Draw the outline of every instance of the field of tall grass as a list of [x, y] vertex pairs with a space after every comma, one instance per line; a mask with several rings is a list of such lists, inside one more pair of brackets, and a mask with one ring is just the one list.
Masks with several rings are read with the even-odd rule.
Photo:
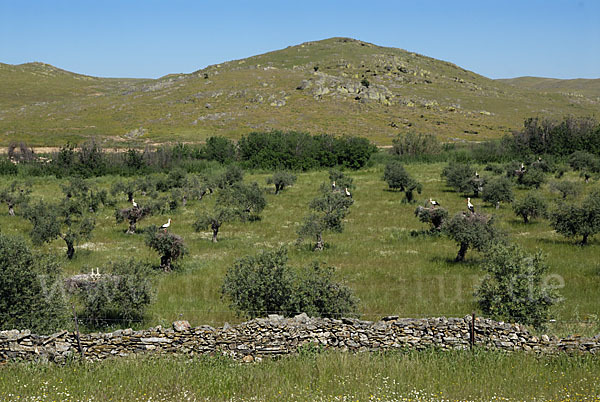
[[[470, 250], [464, 263], [453, 263], [458, 248], [454, 242], [443, 236], [410, 235], [412, 231], [421, 231], [427, 228], [414, 217], [415, 206], [432, 196], [452, 213], [465, 210], [467, 202], [461, 195], [449, 190], [440, 177], [443, 164], [410, 163], [406, 168], [423, 186], [423, 193], [417, 196], [418, 204], [403, 203], [404, 193], [389, 191], [382, 178], [383, 166], [379, 165], [349, 173], [357, 187], [353, 191], [354, 203], [347, 218], [344, 233], [325, 233], [327, 248], [321, 253], [311, 252], [309, 245], [296, 245], [296, 231], [321, 183], [328, 180], [326, 170], [298, 174], [297, 184], [278, 195], [265, 182], [270, 173], [252, 172], [246, 174], [245, 181], [256, 181], [266, 188], [268, 204], [260, 221], [225, 223], [221, 229], [218, 243], [212, 244], [210, 231], [198, 233], [193, 231], [192, 224], [197, 212], [212, 205], [215, 197], [206, 196], [202, 201], [194, 201], [170, 215], [152, 216], [140, 222], [139, 228], [173, 219], [170, 231], [183, 237], [189, 250], [177, 271], [156, 275], [157, 295], [144, 322], [136, 323], [140, 327], [159, 325], [169, 326], [173, 320], [186, 319], [193, 325], [220, 325], [244, 320], [233, 312], [219, 294], [225, 271], [238, 258], [264, 250], [287, 246], [291, 265], [305, 265], [315, 260], [337, 267], [336, 277], [351, 287], [360, 299], [359, 314], [362, 319], [375, 320], [391, 313], [405, 317], [442, 316], [463, 316], [477, 310], [472, 294], [474, 287], [483, 276], [479, 266], [483, 254]], [[579, 247], [574, 240], [561, 237], [542, 218], [526, 225], [514, 215], [509, 204], [496, 209], [476, 198], [475, 207], [479, 210], [496, 216], [498, 225], [516, 242], [529, 251], [542, 250], [550, 267], [550, 281], [560, 286], [564, 302], [553, 311], [549, 331], [557, 334], [578, 333], [591, 335], [600, 332], [598, 316], [600, 312], [600, 264], [598, 260], [600, 239], [593, 237], [589, 246]], [[98, 213], [92, 239], [78, 246], [73, 260], [64, 259], [65, 275], [90, 271], [110, 261], [132, 256], [158, 265], [159, 257], [145, 245], [143, 234], [126, 235], [126, 223], [116, 224], [113, 207], [106, 207]], [[60, 196], [60, 187], [67, 179], [33, 178], [31, 182], [33, 190], [32, 198], [49, 200]], [[3, 233], [27, 236], [31, 224], [21, 217], [10, 217], [0, 210], [0, 223]], [[42, 247], [45, 251], [65, 255], [64, 242], [57, 240]], [[90, 180], [107, 189], [119, 178], [107, 176]], [[558, 195], [551, 193], [546, 183], [539, 191], [549, 199], [558, 199]], [[120, 195], [118, 206], [127, 207], [126, 196]], [[573, 172], [566, 178], [584, 183]], [[136, 194], [136, 201], [142, 205], [147, 200]], [[12, 179], [3, 177], [0, 186], [7, 185]], [[517, 198], [522, 197], [527, 190], [517, 189]], [[585, 184], [585, 194], [596, 184]]]
[[361, 353], [302, 353], [296, 356], [250, 364], [239, 363], [224, 357], [148, 357], [117, 359], [96, 363], [71, 363], [64, 366], [25, 364], [13, 364], [0, 368], [0, 400], [45, 401], [86, 401], [109, 400], [148, 401], [227, 400], [302, 400], [345, 401], [367, 400], [398, 401], [490, 401], [494, 400], [595, 401], [600, 400], [600, 358], [589, 356], [538, 356], [522, 353], [507, 354], [499, 352], [475, 350], [445, 352], [433, 351], [377, 354]]

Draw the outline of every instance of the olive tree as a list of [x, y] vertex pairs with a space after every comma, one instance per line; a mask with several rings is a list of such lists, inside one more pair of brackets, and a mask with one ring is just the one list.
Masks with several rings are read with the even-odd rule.
[[455, 241], [460, 246], [455, 262], [464, 261], [467, 250], [471, 248], [481, 251], [486, 251], [492, 243], [501, 239], [498, 229], [495, 227], [493, 218], [483, 214], [459, 212], [450, 219], [445, 221], [442, 227], [443, 232]]
[[260, 214], [266, 205], [266, 200], [262, 191], [256, 182], [249, 185], [240, 183], [236, 183], [219, 191], [216, 202], [213, 207], [198, 214], [193, 225], [196, 232], [210, 228], [212, 231], [212, 241], [217, 243], [219, 230], [224, 223], [239, 220], [243, 221], [260, 219]]
[[514, 195], [512, 189], [512, 185], [511, 181], [507, 178], [503, 177], [498, 177], [500, 178], [495, 178], [487, 182], [483, 188], [482, 195], [483, 200], [499, 208], [500, 202], [512, 202], [514, 199]]
[[514, 202], [512, 207], [515, 214], [523, 219], [524, 223], [528, 223], [530, 219], [534, 219], [538, 217], [542, 217], [545, 216], [547, 209], [547, 204], [544, 198], [540, 195], [533, 191], [531, 191], [523, 198]]
[[319, 251], [324, 249], [324, 243], [322, 235], [324, 231], [328, 230], [340, 233], [343, 231], [343, 220], [349, 212], [349, 208], [353, 203], [352, 198], [346, 196], [340, 192], [332, 192], [327, 190], [327, 185], [322, 185], [320, 195], [313, 199], [309, 205], [312, 212], [304, 218], [304, 221], [299, 228], [297, 232], [299, 236], [299, 242], [303, 242], [306, 236], [316, 238], [316, 243], [314, 247], [314, 251]]
[[479, 305], [483, 313], [496, 319], [513, 320], [520, 323], [532, 325], [537, 328], [541, 328], [548, 320], [550, 308], [560, 300], [557, 290], [544, 283], [544, 276], [549, 270], [540, 252], [533, 255], [528, 254], [516, 245], [495, 244], [490, 249], [483, 264], [483, 269], [487, 273], [475, 293]]
[[115, 210], [115, 216], [117, 223], [123, 222], [126, 219], [129, 225], [126, 234], [132, 234], [136, 233], [137, 227], [137, 223], [146, 217], [152, 214], [153, 211], [151, 206], [135, 206], [135, 207], [120, 209]]
[[220, 191], [217, 198], [217, 203], [226, 205], [236, 210], [238, 215], [241, 220], [260, 220], [260, 215], [266, 206], [266, 199], [263, 191], [256, 182], [250, 184], [236, 183]]
[[77, 177], [69, 179], [71, 180], [67, 183], [62, 185], [62, 190], [65, 197], [65, 201], [68, 201], [81, 204], [91, 212], [97, 212], [101, 204], [104, 205], [114, 205], [113, 200], [109, 199], [107, 190], [99, 189], [82, 179]]
[[159, 229], [153, 225], [147, 229], [146, 241], [146, 245], [159, 253], [161, 261], [160, 268], [167, 272], [172, 270], [175, 262], [183, 257], [186, 253], [186, 248], [183, 239], [179, 236]]
[[334, 190], [343, 191], [345, 188], [350, 189], [354, 189], [353, 179], [345, 174], [341, 171], [336, 169], [330, 169], [329, 172], [329, 179], [331, 183], [335, 182], [336, 186]]
[[564, 200], [570, 196], [573, 197], [577, 197], [581, 191], [581, 186], [577, 183], [573, 181], [565, 180], [561, 180], [559, 181], [554, 181], [550, 183], [550, 189], [560, 194], [563, 200]]
[[580, 172], [580, 176], [584, 178], [586, 183], [596, 174], [600, 172], [600, 157], [591, 153], [584, 151], [576, 151], [569, 156], [569, 163], [571, 167], [575, 170]]
[[213, 191], [216, 189], [224, 189], [238, 183], [241, 183], [243, 180], [244, 172], [239, 166], [235, 164], [231, 164], [223, 171], [215, 175], [209, 176], [206, 179], [208, 185], [207, 187]]
[[564, 203], [560, 204], [557, 209], [550, 214], [551, 225], [558, 233], [568, 237], [573, 237], [582, 236], [581, 245], [586, 245], [590, 237], [600, 232], [600, 191], [596, 190], [589, 195], [580, 205]]
[[18, 205], [24, 205], [28, 203], [30, 199], [30, 192], [31, 194], [30, 186], [26, 185], [21, 187], [15, 180], [9, 186], [4, 188], [5, 189], [0, 190], [0, 202], [6, 203], [8, 210], [8, 214], [11, 216], [15, 216], [15, 212], [14, 208]]
[[330, 267], [323, 267], [316, 263], [304, 268], [295, 268], [288, 265], [287, 250], [283, 248], [278, 250], [262, 252], [255, 256], [247, 256], [236, 261], [233, 266], [228, 269], [222, 288], [222, 294], [228, 298], [233, 309], [246, 316], [252, 318], [275, 313], [291, 316], [304, 312], [312, 316], [337, 318], [354, 312], [358, 302], [351, 289], [333, 280], [334, 269]]
[[213, 210], [205, 211], [197, 215], [196, 219], [193, 224], [193, 228], [197, 233], [208, 228], [212, 229], [212, 242], [214, 243], [218, 242], [218, 234], [221, 227], [224, 223], [233, 221], [240, 216], [238, 211], [229, 206], [216, 204]]
[[407, 202], [412, 202], [414, 197], [413, 193], [415, 190], [420, 194], [422, 190], [422, 185], [412, 178], [399, 161], [392, 161], [385, 166], [383, 179], [387, 182], [390, 189], [403, 191], [405, 194], [405, 198]]
[[89, 213], [85, 204], [81, 201], [67, 198], [60, 204], [49, 204], [41, 201], [29, 206], [26, 210], [24, 215], [32, 224], [32, 228], [30, 234], [34, 244], [41, 244], [60, 238], [66, 243], [67, 249], [67, 258], [72, 259], [75, 252], [75, 245], [81, 241], [89, 239], [95, 226], [95, 220]]
[[467, 164], [455, 162], [452, 162], [444, 168], [442, 172], [442, 177], [445, 178], [447, 186], [453, 188], [454, 190], [463, 194], [473, 194], [474, 197], [478, 197], [480, 192], [481, 192], [485, 183], [485, 179], [476, 175], [476, 171], [471, 166]]
[[121, 193], [125, 194], [129, 203], [133, 203], [135, 193], [139, 190], [139, 185], [140, 183], [136, 180], [121, 180], [114, 183], [111, 187], [111, 194], [114, 196]]
[[295, 175], [289, 172], [285, 171], [275, 171], [272, 176], [267, 179], [267, 184], [275, 184], [275, 195], [279, 194], [285, 187], [291, 186], [295, 183], [296, 179], [297, 179]]
[[574, 151], [569, 157], [569, 163], [572, 168], [577, 171], [600, 172], [600, 157], [594, 154], [584, 151]]
[[448, 216], [448, 212], [446, 209], [439, 207], [436, 208], [432, 207], [428, 207], [418, 206], [415, 211], [415, 214], [421, 222], [430, 224], [431, 226], [430, 232], [434, 233], [438, 233], [442, 230], [442, 226], [444, 222]]

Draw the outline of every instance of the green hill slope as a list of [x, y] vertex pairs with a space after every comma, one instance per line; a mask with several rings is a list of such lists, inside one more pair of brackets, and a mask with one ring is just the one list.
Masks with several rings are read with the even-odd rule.
[[303, 44], [241, 60], [237, 60], [207, 67], [190, 74], [173, 74], [154, 80], [130, 80], [87, 77], [63, 71], [44, 64], [0, 65], [0, 131], [2, 142], [18, 139], [39, 145], [61, 145], [67, 140], [79, 141], [93, 136], [102, 138], [112, 145], [137, 144], [172, 141], [202, 141], [211, 135], [224, 135], [234, 138], [251, 131], [277, 129], [366, 136], [380, 145], [390, 144], [395, 134], [409, 129], [434, 133], [446, 141], [461, 139], [476, 141], [494, 137], [520, 127], [524, 118], [535, 115], [563, 116], [567, 114], [590, 115], [600, 111], [600, 101], [593, 97], [536, 91], [489, 79], [449, 63], [399, 49], [382, 47], [347, 38], [332, 38]]
[[510, 84], [520, 88], [531, 89], [539, 91], [563, 93], [571, 96], [576, 95], [585, 96], [598, 99], [600, 96], [600, 79], [560, 79], [536, 77], [519, 77], [510, 79], [499, 79], [498, 81]]

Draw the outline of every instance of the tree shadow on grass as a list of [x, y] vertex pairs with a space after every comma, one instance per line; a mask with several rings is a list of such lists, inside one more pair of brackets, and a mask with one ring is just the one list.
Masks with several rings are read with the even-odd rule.
[[582, 245], [581, 240], [581, 236], [574, 238], [560, 238], [556, 239], [542, 238], [537, 239], [539, 242], [550, 245], [568, 245], [577, 246], [581, 248], [586, 248], [597, 245], [597, 241], [593, 238], [588, 238], [587, 244]]
[[511, 218], [513, 219], [508, 219], [504, 220], [512, 227], [529, 228], [534, 228], [542, 223], [542, 221], [538, 219], [530, 219], [528, 223], [525, 223], [523, 219], [515, 218]]
[[[474, 269], [479, 269], [483, 259], [481, 256], [474, 256], [467, 254], [464, 261], [455, 261], [456, 255], [449, 256], [435, 256], [429, 259], [432, 263], [443, 265], [457, 266], [466, 267]], [[469, 250], [470, 252], [473, 250]]]

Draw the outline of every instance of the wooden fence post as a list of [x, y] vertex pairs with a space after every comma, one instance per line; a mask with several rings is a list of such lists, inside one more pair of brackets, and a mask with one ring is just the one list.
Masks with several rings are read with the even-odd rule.
[[471, 349], [474, 347], [475, 343], [475, 312], [472, 312], [472, 318], [470, 328], [470, 345]]
[[75, 326], [75, 334], [77, 342], [78, 350], [80, 354], [80, 356], [83, 360], [84, 355], [83, 350], [81, 346], [79, 330], [78, 325], [78, 321], [75, 308], [73, 304], [72, 305], [72, 309], [74, 318]]

